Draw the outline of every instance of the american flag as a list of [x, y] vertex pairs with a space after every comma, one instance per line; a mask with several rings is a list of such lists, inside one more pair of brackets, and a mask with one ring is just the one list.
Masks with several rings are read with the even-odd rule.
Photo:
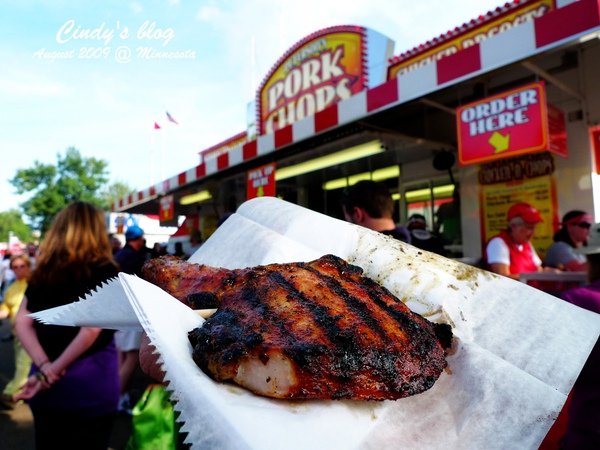
[[168, 120], [173, 123], [176, 124], [178, 124], [178, 122], [172, 117], [168, 111], [166, 111], [166, 115]]

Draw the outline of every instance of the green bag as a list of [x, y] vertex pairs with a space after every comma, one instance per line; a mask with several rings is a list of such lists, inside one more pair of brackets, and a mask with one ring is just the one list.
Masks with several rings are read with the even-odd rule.
[[148, 386], [141, 397], [132, 410], [132, 434], [126, 445], [126, 450], [176, 450], [178, 438], [177, 439], [178, 427], [175, 422], [175, 415], [172, 405], [169, 400], [169, 394], [162, 385], [154, 384]]

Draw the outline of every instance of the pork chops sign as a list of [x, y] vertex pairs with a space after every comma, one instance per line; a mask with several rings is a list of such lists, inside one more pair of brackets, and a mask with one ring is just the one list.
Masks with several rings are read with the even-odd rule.
[[258, 116], [259, 134], [271, 133], [275, 131], [322, 110], [329, 106], [361, 91], [367, 87], [365, 40], [366, 36], [366, 28], [354, 26], [340, 26], [322, 30], [307, 37], [287, 51], [265, 78], [258, 93]]
[[459, 159], [462, 164], [480, 163], [522, 154], [552, 149], [550, 142], [548, 114], [544, 82], [537, 82], [468, 104], [458, 108], [456, 113], [459, 153]]

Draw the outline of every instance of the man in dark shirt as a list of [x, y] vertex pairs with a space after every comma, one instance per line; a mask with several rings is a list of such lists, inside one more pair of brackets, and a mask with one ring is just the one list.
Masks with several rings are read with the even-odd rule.
[[397, 226], [393, 219], [394, 203], [389, 191], [385, 185], [369, 180], [363, 180], [345, 189], [342, 201], [343, 210], [346, 221], [383, 233], [405, 242], [410, 243], [410, 235], [408, 231], [405, 227]]
[[144, 233], [143, 229], [136, 225], [129, 226], [125, 234], [126, 242], [125, 246], [115, 254], [115, 259], [118, 263], [121, 271], [130, 274], [141, 275], [141, 269], [146, 260], [147, 254], [145, 250], [145, 246]]
[[421, 214], [413, 214], [409, 219], [407, 227], [410, 232], [412, 245], [427, 251], [433, 252], [445, 256], [446, 254], [441, 238], [427, 229], [427, 225], [426, 218]]

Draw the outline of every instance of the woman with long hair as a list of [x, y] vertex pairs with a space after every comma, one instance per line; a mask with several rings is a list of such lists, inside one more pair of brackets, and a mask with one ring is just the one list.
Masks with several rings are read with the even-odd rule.
[[71, 303], [84, 296], [103, 282], [117, 275], [118, 270], [113, 258], [102, 211], [89, 203], [78, 201], [69, 205], [58, 214], [40, 246], [40, 253], [17, 317], [16, 327], [17, 335], [32, 359], [33, 364], [31, 374], [21, 392], [14, 399], [27, 399], [34, 417], [36, 449], [70, 448], [107, 449], [115, 416], [119, 395], [118, 358], [113, 339], [113, 331], [87, 327], [71, 327], [48, 325], [34, 320], [27, 314]]

